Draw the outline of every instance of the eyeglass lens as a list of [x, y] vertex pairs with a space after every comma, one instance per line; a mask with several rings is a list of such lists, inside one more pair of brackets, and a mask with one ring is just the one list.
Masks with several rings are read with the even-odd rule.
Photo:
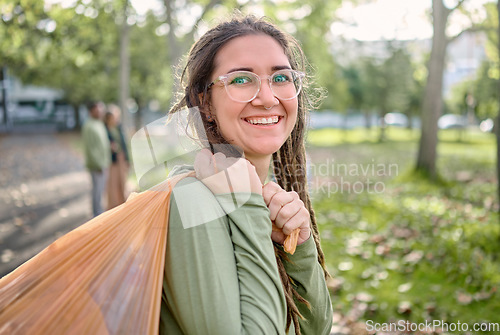
[[[258, 94], [260, 87], [259, 77], [251, 72], [241, 71], [228, 74], [226, 81], [226, 89], [229, 96], [234, 100], [242, 102], [247, 102], [253, 100]], [[301, 77], [295, 72], [291, 70], [281, 70], [274, 73], [269, 79], [271, 90], [276, 97], [283, 100], [289, 100], [295, 98], [301, 90]]]

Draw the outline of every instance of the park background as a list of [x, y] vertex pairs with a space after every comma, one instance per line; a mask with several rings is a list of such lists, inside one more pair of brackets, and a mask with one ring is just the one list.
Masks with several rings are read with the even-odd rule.
[[[1, 89], [0, 124], [0, 276], [7, 273], [66, 232], [90, 219], [89, 181], [83, 166], [79, 130], [87, 116], [85, 104], [89, 99], [119, 104], [124, 112], [124, 126], [130, 137], [142, 126], [165, 115], [175, 98], [178, 67], [193, 41], [216, 22], [236, 10], [267, 16], [302, 42], [318, 94], [325, 93], [321, 104], [311, 114], [307, 145], [310, 161], [309, 182], [331, 279], [328, 283], [335, 311], [333, 334], [364, 334], [367, 319], [381, 323], [407, 320], [417, 325], [427, 320], [442, 320], [449, 323], [500, 323], [500, 299], [497, 291], [500, 281], [500, 228], [498, 196], [498, 131], [500, 88], [498, 3], [494, 1], [460, 0], [407, 1], [375, 0], [342, 1], [338, 0], [287, 1], [167, 0], [148, 1], [0, 0], [0, 43]], [[130, 178], [130, 189], [135, 188], [133, 172]]]

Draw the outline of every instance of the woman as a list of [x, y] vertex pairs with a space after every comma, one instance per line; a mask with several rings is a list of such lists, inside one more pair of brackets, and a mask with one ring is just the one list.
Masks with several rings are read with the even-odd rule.
[[[160, 334], [329, 334], [332, 320], [331, 302], [325, 282], [326, 272], [316, 223], [306, 187], [304, 137], [308, 98], [302, 88], [304, 61], [303, 53], [296, 41], [265, 20], [247, 16], [222, 23], [208, 32], [192, 47], [182, 77], [185, 95], [170, 112], [175, 113], [183, 108], [198, 107], [211, 150], [204, 149], [197, 156], [194, 168], [197, 178], [185, 178], [175, 186], [171, 204], [160, 325]], [[283, 241], [295, 230], [299, 231], [296, 252], [292, 255], [283, 251]], [[246, 160], [228, 157], [229, 150], [212, 154], [220, 145], [231, 145], [242, 151]], [[178, 168], [177, 173], [187, 172], [190, 168]], [[271, 165], [274, 176], [267, 176]], [[210, 216], [211, 212], [226, 214]], [[276, 182], [265, 182], [272, 177]]]
[[107, 210], [111, 209], [125, 202], [126, 198], [126, 181], [128, 176], [129, 166], [129, 161], [126, 141], [120, 124], [121, 112], [119, 107], [115, 105], [109, 105], [104, 120], [110, 144], [111, 152], [110, 151], [111, 161], [111, 166], [110, 164], [107, 186], [107, 195], [108, 199]]

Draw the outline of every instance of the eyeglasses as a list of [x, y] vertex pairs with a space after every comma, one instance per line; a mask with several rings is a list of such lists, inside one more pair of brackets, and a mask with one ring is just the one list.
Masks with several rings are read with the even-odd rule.
[[[218, 82], [222, 82], [228, 95], [233, 101], [240, 102], [248, 102], [253, 100], [259, 93], [261, 86], [261, 78], [255, 73], [247, 71], [237, 71], [220, 76], [211, 83], [208, 87], [209, 89]], [[302, 72], [288, 69], [284, 69], [276, 72], [267, 78], [271, 89], [275, 97], [281, 100], [290, 100], [298, 96], [302, 87], [302, 79], [306, 75]]]

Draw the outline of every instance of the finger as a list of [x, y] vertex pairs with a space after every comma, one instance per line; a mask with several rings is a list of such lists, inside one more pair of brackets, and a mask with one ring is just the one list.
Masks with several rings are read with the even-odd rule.
[[262, 190], [263, 198], [266, 203], [267, 207], [271, 201], [272, 198], [276, 193], [281, 192], [285, 192], [281, 187], [281, 186], [276, 183], [271, 181], [264, 185]]
[[[310, 227], [309, 220], [309, 214], [306, 208], [300, 208], [294, 215], [287, 220], [285, 222], [283, 226], [282, 224], [282, 231], [285, 235], [289, 235], [297, 228], [305, 229]], [[279, 226], [278, 222], [279, 220], [280, 219], [276, 220], [276, 225]]]
[[282, 191], [284, 192], [278, 192], [273, 195], [269, 204], [268, 207], [270, 211], [270, 218], [272, 221], [276, 220], [278, 214], [281, 209], [286, 205], [292, 202], [297, 199], [298, 199], [298, 194], [297, 196], [292, 192], [288, 192]]
[[284, 232], [278, 231], [272, 231], [271, 236], [272, 241], [276, 242], [277, 243], [282, 245], [286, 237], [283, 233]]
[[[295, 217], [300, 214], [301, 208], [293, 205], [287, 204], [281, 208], [275, 221], [276, 225], [282, 229], [285, 229], [283, 232], [286, 235], [290, 235], [291, 230], [300, 226], [300, 223], [294, 223], [300, 221], [300, 217]], [[286, 230], [284, 227], [288, 227]], [[292, 225], [289, 223], [292, 222]]]

